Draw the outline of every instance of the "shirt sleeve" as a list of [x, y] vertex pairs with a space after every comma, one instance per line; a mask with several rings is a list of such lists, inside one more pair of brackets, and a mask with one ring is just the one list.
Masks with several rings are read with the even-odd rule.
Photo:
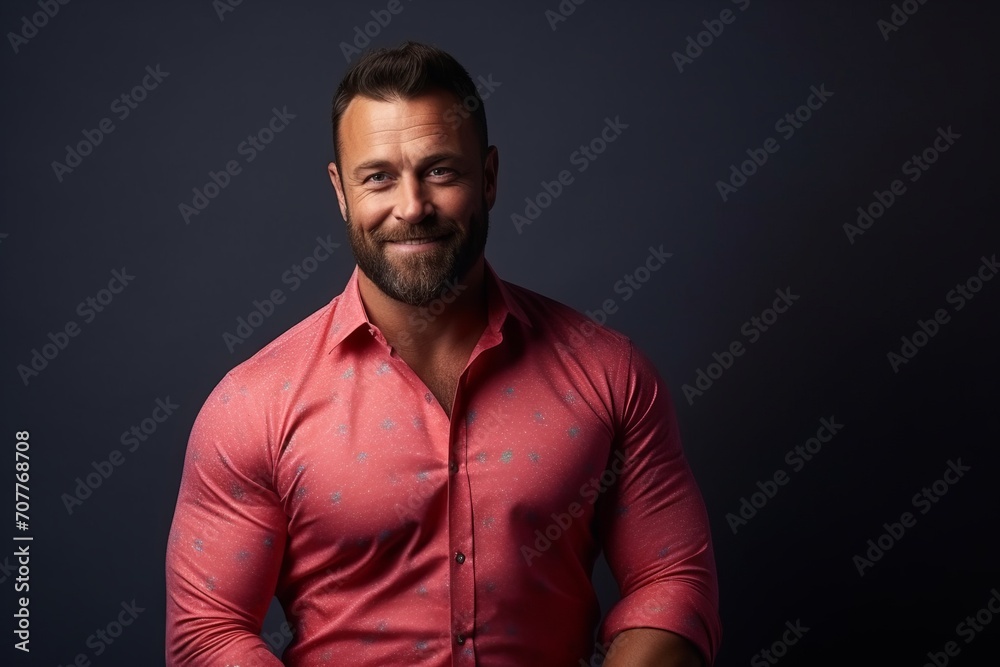
[[273, 488], [265, 413], [256, 409], [250, 393], [227, 376], [213, 391], [197, 417], [190, 435], [166, 555], [166, 664], [170, 667], [239, 665], [243, 667], [278, 667], [283, 663], [273, 655], [259, 635], [277, 584], [287, 533], [287, 517]]
[[600, 640], [606, 647], [623, 630], [644, 627], [671, 631], [687, 638], [699, 649], [707, 665], [713, 665], [721, 639], [721, 623], [718, 611], [718, 583], [708, 516], [704, 501], [682, 450], [677, 420], [668, 388], [649, 359], [629, 342], [627, 369], [618, 384], [620, 424], [610, 467], [617, 480], [599, 502], [598, 529], [609, 565], [619, 585], [622, 597], [610, 610], [601, 627]]

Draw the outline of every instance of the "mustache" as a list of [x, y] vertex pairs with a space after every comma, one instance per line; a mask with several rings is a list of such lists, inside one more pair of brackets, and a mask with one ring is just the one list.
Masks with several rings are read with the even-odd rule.
[[454, 223], [450, 224], [443, 221], [435, 220], [412, 227], [405, 232], [383, 232], [379, 230], [371, 232], [371, 239], [378, 243], [399, 242], [430, 238], [436, 238], [450, 235], [458, 231], [458, 227]]

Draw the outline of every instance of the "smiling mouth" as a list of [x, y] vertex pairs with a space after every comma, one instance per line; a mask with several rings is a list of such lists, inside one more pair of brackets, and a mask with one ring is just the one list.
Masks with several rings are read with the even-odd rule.
[[403, 245], [420, 245], [433, 243], [444, 239], [447, 236], [430, 237], [422, 237], [420, 238], [388, 241], [392, 243]]

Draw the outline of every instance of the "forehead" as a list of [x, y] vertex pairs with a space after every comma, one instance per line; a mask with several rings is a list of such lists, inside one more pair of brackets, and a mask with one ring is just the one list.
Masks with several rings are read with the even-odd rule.
[[376, 156], [389, 156], [402, 150], [409, 152], [431, 150], [446, 147], [471, 155], [478, 149], [475, 132], [471, 119], [463, 120], [458, 111], [459, 106], [454, 96], [444, 91], [434, 91], [413, 98], [382, 101], [360, 95], [351, 100], [343, 114], [339, 128], [343, 159], [348, 162], [356, 162]]

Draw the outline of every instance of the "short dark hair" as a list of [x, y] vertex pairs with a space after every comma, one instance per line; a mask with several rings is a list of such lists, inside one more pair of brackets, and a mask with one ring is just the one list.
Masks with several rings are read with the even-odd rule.
[[382, 48], [368, 51], [346, 72], [335, 93], [332, 106], [332, 119], [334, 159], [339, 166], [340, 144], [338, 133], [340, 121], [350, 101], [359, 95], [381, 101], [390, 101], [398, 99], [411, 99], [432, 90], [442, 90], [456, 96], [455, 119], [460, 120], [470, 114], [478, 133], [482, 160], [486, 156], [488, 141], [486, 116], [483, 102], [468, 72], [454, 57], [438, 48], [410, 40], [395, 48]]

